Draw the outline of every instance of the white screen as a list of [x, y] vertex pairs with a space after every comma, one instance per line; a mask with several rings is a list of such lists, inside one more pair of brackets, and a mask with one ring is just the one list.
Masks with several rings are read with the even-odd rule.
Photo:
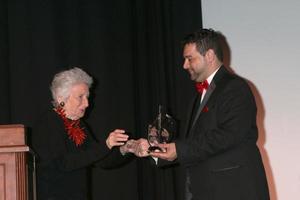
[[254, 92], [258, 106], [258, 123], [260, 134], [259, 143], [267, 173], [271, 196], [271, 200], [300, 200], [300, 104], [300, 0], [253, 0], [249, 1], [243, 0], [202, 0], [203, 27], [208, 28], [212, 28], [223, 33], [225, 35], [231, 51], [230, 67], [239, 75], [249, 80]]

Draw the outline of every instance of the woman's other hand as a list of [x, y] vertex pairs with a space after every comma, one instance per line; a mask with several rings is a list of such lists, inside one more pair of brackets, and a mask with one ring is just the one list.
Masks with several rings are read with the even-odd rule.
[[121, 146], [125, 144], [128, 139], [129, 136], [125, 134], [125, 130], [120, 129], [116, 129], [112, 132], [111, 132], [106, 140], [106, 144], [108, 147], [110, 149], [115, 146]]

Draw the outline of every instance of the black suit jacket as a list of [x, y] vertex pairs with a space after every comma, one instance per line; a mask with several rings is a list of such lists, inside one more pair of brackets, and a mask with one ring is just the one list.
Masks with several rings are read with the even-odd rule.
[[[252, 93], [246, 81], [239, 77], [229, 73], [223, 65], [215, 75], [200, 106], [198, 113], [196, 112], [194, 119], [189, 115], [189, 122], [183, 139], [175, 141], [177, 154], [177, 161], [189, 171], [191, 182], [191, 191], [193, 195], [193, 200], [265, 200], [269, 199], [268, 188], [264, 169], [259, 150], [256, 144], [258, 136], [258, 132], [256, 124], [256, 104]], [[190, 114], [193, 106], [190, 106]], [[194, 105], [194, 100], [191, 104]]]

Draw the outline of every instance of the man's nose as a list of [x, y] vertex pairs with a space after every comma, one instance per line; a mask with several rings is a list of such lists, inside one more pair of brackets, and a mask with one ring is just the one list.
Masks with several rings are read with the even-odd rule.
[[183, 68], [186, 69], [188, 69], [189, 68], [189, 64], [187, 59], [185, 59], [183, 64]]

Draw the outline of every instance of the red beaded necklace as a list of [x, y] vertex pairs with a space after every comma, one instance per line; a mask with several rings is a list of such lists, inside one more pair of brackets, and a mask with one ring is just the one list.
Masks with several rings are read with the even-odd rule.
[[66, 131], [70, 139], [78, 146], [82, 145], [85, 139], [86, 139], [86, 135], [83, 129], [83, 128], [80, 127], [80, 120], [71, 120], [67, 118], [65, 113], [63, 109], [60, 107], [54, 109], [57, 114], [62, 118], [65, 128]]

